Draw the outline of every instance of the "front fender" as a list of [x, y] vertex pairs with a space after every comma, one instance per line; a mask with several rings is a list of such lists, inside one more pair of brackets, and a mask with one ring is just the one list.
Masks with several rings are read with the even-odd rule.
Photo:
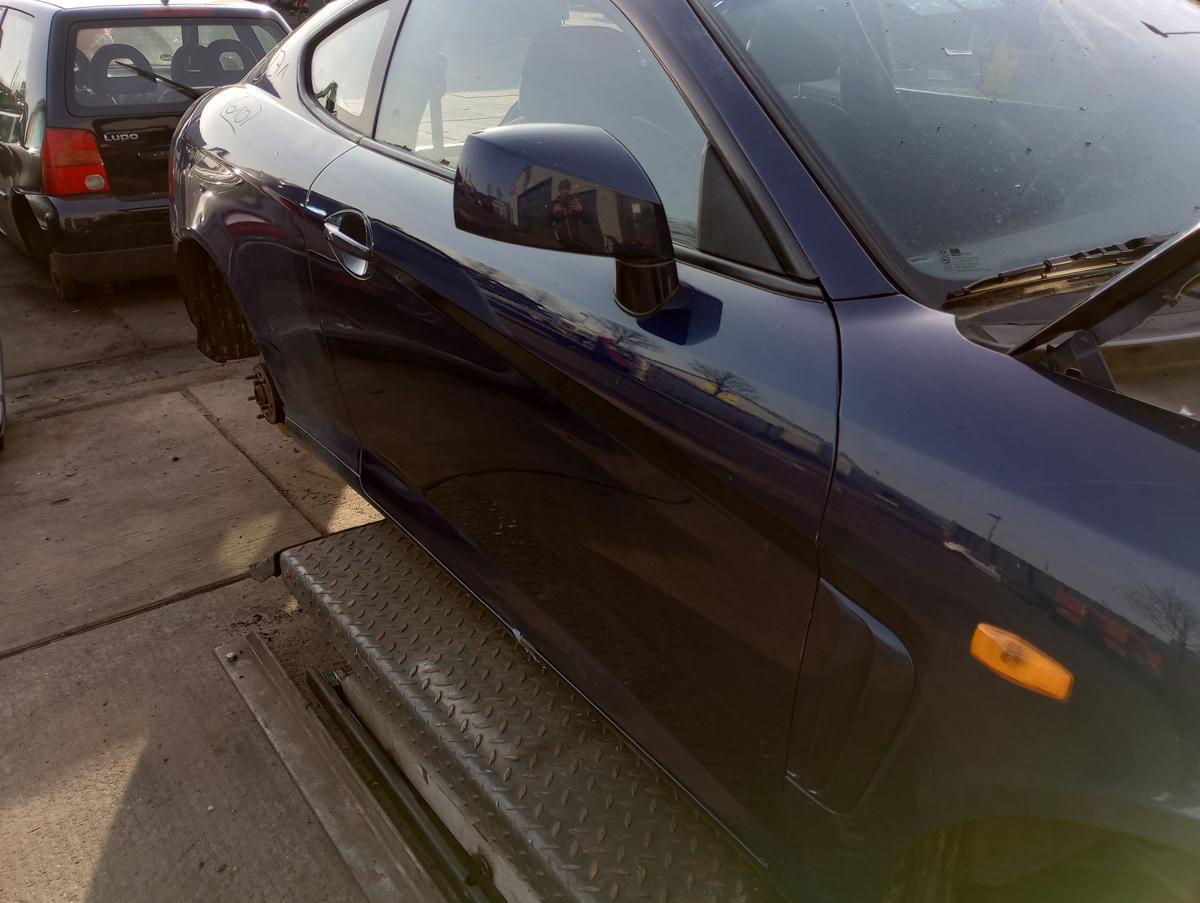
[[[821, 538], [821, 576], [899, 636], [914, 659], [918, 689], [881, 771], [857, 809], [838, 822], [866, 833], [864, 843], [899, 854], [920, 837], [947, 824], [993, 818], [1043, 819], [1132, 834], [1187, 852], [1200, 850], [1200, 558], [1200, 423], [1067, 377], [1054, 375], [968, 341], [951, 316], [895, 296], [836, 304], [843, 345], [843, 383], [838, 458]], [[1058, 702], [1009, 683], [971, 657], [971, 639], [978, 624], [989, 624], [1019, 635], [1067, 668], [1075, 678], [1070, 699]]]

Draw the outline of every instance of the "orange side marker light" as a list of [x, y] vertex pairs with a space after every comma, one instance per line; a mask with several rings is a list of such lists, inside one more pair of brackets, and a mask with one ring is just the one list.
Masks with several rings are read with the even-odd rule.
[[981, 623], [977, 625], [971, 640], [971, 655], [997, 675], [1030, 691], [1061, 701], [1070, 699], [1074, 681], [1074, 675], [1058, 662], [1019, 636], [991, 625]]

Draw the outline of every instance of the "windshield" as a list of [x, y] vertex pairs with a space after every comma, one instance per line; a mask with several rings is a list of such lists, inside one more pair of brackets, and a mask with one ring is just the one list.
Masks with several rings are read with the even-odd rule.
[[705, 0], [847, 197], [906, 264], [919, 286], [940, 302], [949, 290], [1001, 271], [1050, 257], [1143, 236], [1176, 232], [1200, 219], [1200, 111], [1195, 98], [1200, 66], [1200, 7], [1185, 0], [798, 0]]
[[76, 26], [72, 32], [72, 105], [85, 114], [95, 115], [97, 108], [114, 112], [163, 112], [182, 111], [195, 99], [195, 93], [240, 81], [254, 64], [283, 37], [283, 29], [275, 22], [263, 20], [208, 18], [200, 20], [146, 17], [139, 21], [91, 22]]

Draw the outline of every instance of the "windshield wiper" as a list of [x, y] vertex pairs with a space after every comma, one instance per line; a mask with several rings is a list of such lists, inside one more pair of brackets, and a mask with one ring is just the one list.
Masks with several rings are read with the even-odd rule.
[[172, 80], [151, 70], [146, 70], [120, 60], [114, 60], [112, 63], [153, 81], [165, 84], [194, 99], [199, 99], [203, 93], [194, 88]]
[[1155, 235], [1130, 239], [1120, 243], [1045, 259], [1038, 263], [1007, 270], [975, 282], [949, 293], [943, 309], [949, 311], [977, 305], [979, 297], [987, 294], [1100, 274], [1127, 266], [1138, 261], [1172, 237], [1171, 235]]
[[1161, 37], [1166, 38], [1173, 36], [1177, 36], [1200, 35], [1200, 31], [1178, 31], [1168, 32], [1161, 29], [1144, 20], [1140, 20], [1145, 27], [1153, 33]]
[[[1133, 329], [1164, 306], [1177, 303], [1182, 294], [1200, 280], [1200, 227], [1199, 223], [1142, 255], [1139, 261], [1103, 284], [1064, 315], [1008, 351], [1011, 356], [1029, 355], [1045, 347], [1037, 362], [1055, 372], [1063, 373], [1076, 369], [1085, 380], [1108, 388], [1114, 388], [1114, 382], [1099, 346]], [[1056, 346], [1048, 343], [1065, 336]]]

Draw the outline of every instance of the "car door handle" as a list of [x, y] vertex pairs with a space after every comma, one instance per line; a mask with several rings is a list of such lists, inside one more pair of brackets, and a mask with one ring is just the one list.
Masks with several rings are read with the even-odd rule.
[[[334, 251], [334, 256], [345, 270], [357, 278], [364, 279], [369, 277], [374, 252], [371, 242], [370, 221], [364, 216], [356, 211], [344, 210], [331, 215], [324, 221], [323, 230], [327, 240]], [[354, 223], [356, 235], [348, 234], [344, 226], [348, 223]]]
[[371, 259], [373, 252], [371, 248], [351, 237], [341, 230], [340, 224], [327, 221], [324, 225], [324, 230], [328, 240], [336, 248], [348, 254], [363, 260]]

